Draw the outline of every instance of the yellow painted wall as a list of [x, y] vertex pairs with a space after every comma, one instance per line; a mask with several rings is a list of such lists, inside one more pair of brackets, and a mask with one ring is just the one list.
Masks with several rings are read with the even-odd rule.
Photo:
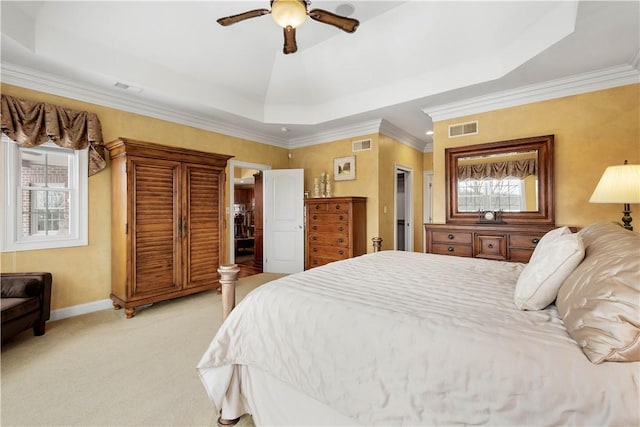
[[[1, 93], [25, 99], [52, 103], [73, 109], [90, 111], [97, 114], [101, 121], [105, 142], [122, 137], [231, 155], [236, 160], [270, 165], [274, 168], [305, 168], [305, 189], [313, 194], [313, 178], [323, 171], [332, 174], [333, 158], [356, 155], [356, 180], [332, 182], [334, 196], [367, 196], [367, 227], [368, 243], [373, 236], [384, 237], [383, 249], [393, 248], [393, 165], [397, 163], [414, 169], [414, 218], [422, 218], [422, 170], [434, 170], [433, 210], [435, 222], [445, 222], [444, 149], [450, 146], [467, 145], [547, 134], [556, 134], [555, 158], [556, 223], [583, 226], [592, 222], [620, 220], [622, 206], [589, 204], [588, 200], [606, 165], [621, 164], [626, 158], [631, 163], [640, 163], [640, 85], [633, 85], [531, 104], [435, 123], [434, 153], [422, 153], [383, 135], [374, 134], [357, 137], [372, 139], [373, 150], [351, 153], [351, 138], [292, 150], [290, 160], [285, 149], [83, 102], [8, 85], [2, 83]], [[50, 271], [54, 274], [53, 310], [105, 299], [110, 295], [110, 168], [89, 178], [89, 243], [87, 247], [5, 253], [0, 256], [1, 271]], [[480, 134], [450, 140], [446, 137], [448, 124], [479, 119]], [[422, 250], [422, 229], [415, 220], [418, 230], [414, 229], [415, 251]], [[385, 203], [388, 207], [387, 214], [382, 213]], [[634, 212], [640, 212], [640, 207], [633, 205]]]
[[[383, 239], [383, 249], [394, 249], [394, 235], [396, 226], [394, 222], [394, 216], [395, 202], [394, 198], [395, 190], [395, 167], [399, 166], [411, 169], [413, 180], [412, 184], [413, 206], [413, 228], [414, 251], [422, 252], [422, 240], [423, 228], [422, 224], [423, 190], [423, 180], [422, 173], [423, 169], [424, 153], [384, 135], [380, 135], [379, 170], [378, 176], [379, 184], [379, 195], [380, 199], [379, 214], [380, 219], [379, 228], [380, 235]], [[385, 214], [385, 205], [387, 208]]]
[[[309, 192], [311, 198], [314, 194], [314, 176], [319, 178], [322, 171], [327, 173], [331, 176], [332, 196], [360, 196], [367, 197], [367, 244], [368, 252], [372, 252], [371, 238], [379, 236], [378, 221], [379, 216], [378, 211], [379, 202], [378, 197], [379, 190], [378, 171], [379, 134], [371, 134], [352, 139], [343, 139], [322, 144], [298, 148], [291, 150], [290, 168], [301, 168], [305, 170], [305, 191]], [[352, 155], [356, 157], [356, 179], [347, 181], [333, 181], [333, 159]], [[352, 140], [372, 139], [372, 149], [367, 151], [352, 152]]]
[[[422, 172], [424, 157], [423, 153], [382, 134], [370, 134], [291, 150], [290, 168], [301, 168], [305, 169], [305, 189], [313, 198], [313, 178], [320, 176], [321, 172], [331, 173], [333, 191], [332, 196], [367, 196], [367, 251], [372, 252], [371, 238], [379, 236], [383, 238], [383, 250], [394, 249], [394, 191], [395, 177], [394, 168], [396, 163], [412, 169], [414, 173], [413, 191], [414, 203], [414, 250], [422, 251]], [[351, 156], [356, 156], [356, 180], [333, 182], [333, 158]], [[372, 139], [372, 150], [352, 153], [352, 140]], [[386, 205], [387, 213], [383, 212]]]
[[[111, 257], [110, 230], [110, 178], [110, 167], [89, 178], [89, 246], [83, 247], [2, 253], [0, 259], [1, 271], [50, 271], [54, 278], [52, 310], [105, 299], [110, 296], [110, 261]], [[139, 115], [4, 84], [0, 87], [3, 94], [40, 102], [48, 102], [72, 109], [88, 111], [97, 114], [101, 122], [105, 142], [121, 137], [198, 150], [232, 155], [237, 160], [270, 165], [274, 168], [288, 168], [288, 150], [272, 146]], [[229, 252], [226, 245], [225, 258]]]
[[[555, 180], [556, 224], [584, 226], [594, 222], [620, 221], [622, 205], [592, 204], [588, 201], [597, 183], [607, 166], [621, 164], [626, 160], [633, 164], [640, 164], [640, 83], [615, 88], [571, 96], [437, 122], [434, 123], [433, 180], [433, 203], [434, 223], [445, 223], [445, 173], [444, 152], [445, 148], [551, 134], [555, 135]], [[478, 120], [479, 134], [449, 139], [447, 135], [449, 124]], [[640, 205], [632, 205], [632, 211], [640, 216]]]
[[433, 169], [433, 152], [425, 152], [427, 153], [423, 153], [423, 171], [432, 171]]

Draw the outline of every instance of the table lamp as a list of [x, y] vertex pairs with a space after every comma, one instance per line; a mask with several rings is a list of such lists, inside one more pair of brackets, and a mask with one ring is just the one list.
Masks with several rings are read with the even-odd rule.
[[629, 230], [633, 230], [631, 223], [632, 219], [630, 215], [630, 204], [635, 203], [640, 203], [640, 165], [629, 165], [625, 159], [624, 165], [613, 166], [607, 167], [596, 187], [590, 199], [590, 203], [623, 203], [624, 207], [622, 220], [624, 228]]

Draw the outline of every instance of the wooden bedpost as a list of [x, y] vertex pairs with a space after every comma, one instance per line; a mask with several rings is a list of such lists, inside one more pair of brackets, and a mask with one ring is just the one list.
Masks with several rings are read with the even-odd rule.
[[382, 240], [384, 240], [380, 237], [374, 237], [373, 239], [372, 237], [373, 247], [373, 252], [377, 252], [381, 251]]
[[235, 303], [237, 275], [240, 270], [236, 264], [231, 264], [229, 265], [221, 265], [217, 271], [220, 275], [220, 279], [222, 299], [222, 320], [224, 321], [235, 306]]
[[[236, 264], [231, 264], [229, 265], [221, 265], [218, 270], [220, 277], [222, 300], [222, 322], [226, 319], [235, 306], [237, 275], [240, 270]], [[224, 419], [220, 416], [217, 420], [217, 427], [231, 427], [239, 422], [240, 418], [232, 419]]]

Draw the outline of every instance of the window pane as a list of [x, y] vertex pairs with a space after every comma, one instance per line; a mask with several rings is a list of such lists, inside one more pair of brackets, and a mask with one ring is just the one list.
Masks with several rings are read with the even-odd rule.
[[516, 179], [504, 179], [500, 180], [492, 179], [486, 179], [482, 180], [466, 180], [458, 183], [458, 210], [469, 212], [483, 210], [521, 211], [524, 207], [524, 189], [522, 180]]
[[69, 235], [70, 222], [69, 224], [70, 213], [69, 192], [65, 191], [39, 190], [22, 190], [22, 212], [20, 225], [23, 236], [41, 236], [50, 235], [65, 236]]
[[58, 152], [41, 149], [23, 149], [20, 150], [21, 156], [21, 183], [23, 187], [27, 186], [34, 187], [44, 187], [69, 188], [69, 170], [68, 166], [69, 158], [69, 154], [65, 152]]

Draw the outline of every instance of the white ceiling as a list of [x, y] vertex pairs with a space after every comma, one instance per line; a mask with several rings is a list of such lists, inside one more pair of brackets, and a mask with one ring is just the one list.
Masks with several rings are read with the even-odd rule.
[[[354, 35], [309, 19], [297, 29], [298, 53], [284, 56], [282, 29], [267, 15], [224, 27], [215, 23], [217, 18], [269, 6], [269, 1], [1, 1], [2, 24], [2, 81], [284, 147], [293, 147], [367, 133], [376, 127], [418, 148], [429, 149], [431, 140], [425, 133], [436, 119], [472, 111], [640, 81], [638, 71], [640, 44], [640, 1], [587, 1], [313, 1], [310, 7], [333, 11], [348, 2], [361, 23]], [[126, 84], [139, 91], [116, 88], [115, 83]]]

